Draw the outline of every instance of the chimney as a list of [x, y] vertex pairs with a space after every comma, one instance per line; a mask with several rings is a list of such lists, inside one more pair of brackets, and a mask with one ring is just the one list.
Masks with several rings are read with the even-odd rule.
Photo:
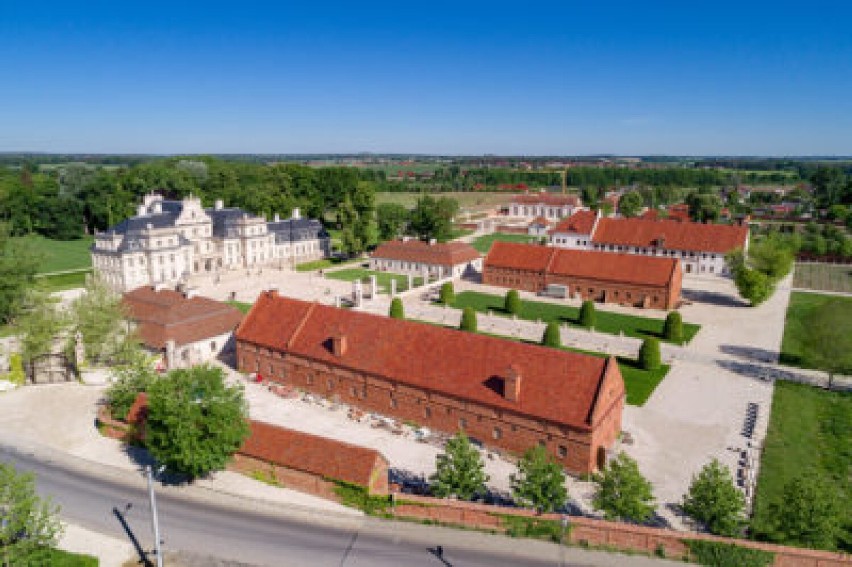
[[280, 215], [277, 213], [275, 213], [274, 216], [274, 222], [279, 222], [280, 220]]
[[507, 370], [504, 382], [503, 394], [505, 399], [509, 401], [518, 402], [519, 400], [521, 384], [521, 376], [519, 368], [513, 364]]
[[222, 199], [216, 199], [214, 205], [214, 209], [216, 210], [220, 210], [224, 208], [224, 204]]
[[332, 353], [339, 358], [345, 355], [348, 347], [348, 342], [347, 337], [339, 327], [333, 333], [331, 338], [332, 348]]
[[291, 218], [295, 220], [301, 219], [300, 208], [297, 207], [292, 210]]

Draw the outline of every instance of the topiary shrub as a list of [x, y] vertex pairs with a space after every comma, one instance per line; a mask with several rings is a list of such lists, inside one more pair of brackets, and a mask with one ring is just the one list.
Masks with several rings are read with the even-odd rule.
[[658, 339], [654, 338], [648, 338], [644, 340], [639, 352], [638, 363], [641, 368], [645, 370], [656, 370], [660, 368], [661, 364], [660, 344]]
[[591, 328], [595, 326], [596, 318], [596, 312], [594, 302], [591, 300], [587, 300], [583, 302], [580, 310], [579, 319], [579, 324], [584, 327]]
[[514, 315], [519, 315], [521, 311], [522, 305], [518, 290], [512, 289], [506, 293], [504, 304], [504, 310], [508, 313]]
[[393, 298], [390, 306], [389, 313], [389, 317], [397, 319], [405, 319], [404, 311], [404, 307], [401, 298]]
[[562, 346], [559, 324], [553, 321], [548, 323], [544, 332], [541, 343], [544, 346], [558, 348]]
[[455, 299], [454, 288], [452, 282], [447, 282], [442, 285], [440, 292], [439, 300], [441, 304], [448, 305], [452, 305]]
[[471, 307], [467, 307], [463, 310], [459, 329], [465, 331], [473, 332], [477, 332], [477, 320], [476, 313]]
[[667, 316], [664, 324], [663, 335], [666, 340], [679, 344], [683, 342], [683, 327], [681, 314], [676, 311], [672, 311]]

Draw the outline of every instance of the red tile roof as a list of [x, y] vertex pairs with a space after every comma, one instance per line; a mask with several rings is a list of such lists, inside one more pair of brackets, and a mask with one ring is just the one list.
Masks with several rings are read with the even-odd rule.
[[485, 269], [498, 268], [535, 271], [548, 274], [621, 283], [654, 286], [667, 286], [674, 276], [678, 261], [674, 258], [669, 258], [558, 248], [506, 242], [495, 242], [485, 261]]
[[515, 196], [512, 201], [519, 204], [542, 204], [552, 206], [562, 206], [566, 205], [575, 206], [580, 206], [580, 200], [578, 196], [574, 195], [533, 194]]
[[261, 422], [251, 420], [250, 425], [250, 434], [238, 452], [243, 455], [286, 467], [320, 476], [357, 484], [363, 486], [369, 486], [378, 461], [386, 459], [376, 450]]
[[[609, 365], [618, 373], [616, 362], [602, 358], [439, 327], [427, 324], [394, 319], [281, 297], [275, 292], [266, 292], [260, 296], [236, 333], [237, 341], [250, 343], [365, 374], [378, 376], [425, 390], [578, 428], [589, 428], [597, 392]], [[508, 401], [495, 385], [513, 364], [523, 377], [518, 402]], [[334, 356], [328, 340], [336, 333], [342, 333], [347, 339], [346, 352], [341, 356]]]
[[156, 291], [152, 286], [144, 286], [123, 294], [123, 302], [127, 309], [129, 317], [137, 323], [137, 331], [144, 344], [150, 348], [159, 349], [165, 348], [167, 340], [174, 340], [177, 345], [183, 345], [223, 334], [235, 329], [242, 319], [242, 314], [235, 308], [227, 304], [207, 298], [198, 296], [186, 298], [184, 294], [171, 290]]
[[437, 243], [433, 244], [413, 239], [406, 241], [397, 240], [385, 242], [378, 246], [371, 256], [375, 258], [422, 263], [432, 265], [453, 266], [469, 262], [480, 257], [479, 252], [469, 244], [461, 242]]
[[668, 220], [646, 220], [635, 218], [628, 219], [620, 218], [601, 218], [592, 237], [594, 243], [632, 246], [637, 247], [656, 247], [677, 250], [726, 253], [738, 248], [744, 248], [748, 234], [748, 227], [716, 224], [706, 224]]
[[597, 215], [596, 211], [588, 210], [582, 210], [574, 213], [569, 217], [563, 220], [550, 231], [552, 233], [564, 233], [591, 234]]

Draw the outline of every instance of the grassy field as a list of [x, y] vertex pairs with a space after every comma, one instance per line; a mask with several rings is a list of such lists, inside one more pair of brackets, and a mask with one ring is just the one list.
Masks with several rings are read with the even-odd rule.
[[77, 272], [37, 276], [36, 281], [43, 289], [52, 292], [84, 287], [87, 275], [91, 274], [91, 269]]
[[[763, 453], [757, 487], [753, 524], [755, 535], [761, 539], [770, 539], [773, 517], [772, 504], [781, 498], [784, 485], [793, 478], [804, 476], [816, 476], [836, 488], [838, 497], [842, 500], [841, 509], [852, 510], [852, 485], [849, 481], [852, 465], [852, 393], [832, 392], [800, 384], [780, 381], [775, 384], [772, 411]], [[847, 525], [845, 551], [851, 551], [852, 535]]]
[[[802, 339], [808, 331], [803, 322], [811, 311], [829, 300], [836, 299], [840, 301], [847, 315], [846, 320], [848, 324], [841, 334], [847, 350], [852, 350], [852, 298], [841, 297], [803, 292], [792, 292], [787, 311], [780, 358], [782, 363], [805, 368], [815, 368], [815, 363], [812, 358], [812, 354], [802, 345]], [[852, 367], [843, 372], [852, 375]]]
[[852, 265], [841, 265], [810, 263], [797, 263], [795, 267], [793, 286], [799, 288], [826, 291], [852, 293]]
[[51, 240], [38, 235], [29, 235], [21, 238], [29, 243], [41, 259], [38, 273], [44, 273], [91, 268], [91, 258], [89, 249], [93, 242], [93, 237], [85, 237], [78, 240], [66, 241]]
[[[664, 320], [615, 313], [597, 310], [595, 331], [616, 335], [623, 332], [625, 336], [638, 338], [655, 337], [663, 340], [662, 335]], [[541, 320], [546, 322], [555, 321], [578, 327], [579, 308], [567, 305], [529, 301], [522, 301], [522, 308], [519, 318], [534, 321]], [[458, 294], [453, 306], [460, 309], [470, 307], [479, 312], [485, 313], [491, 310], [495, 315], [510, 316], [504, 309], [504, 296], [467, 291]], [[683, 323], [683, 331], [686, 342], [690, 341], [700, 329], [699, 325]]]
[[[461, 210], [483, 210], [492, 209], [500, 205], [508, 203], [515, 195], [510, 193], [468, 192], [433, 192], [428, 194], [435, 198], [442, 197], [451, 197], [458, 201]], [[381, 192], [376, 194], [376, 203], [398, 203], [408, 208], [413, 208], [417, 200], [423, 195], [419, 192]]]
[[[362, 268], [349, 268], [326, 273], [325, 277], [338, 280], [351, 282], [357, 280], [367, 281], [371, 275], [376, 275], [380, 293], [389, 293], [391, 280], [397, 280], [397, 291], [406, 291], [408, 283], [408, 276], [374, 271]], [[420, 277], [414, 277], [414, 287], [422, 285], [424, 280]]]
[[529, 243], [538, 241], [538, 237], [518, 234], [493, 233], [477, 237], [472, 243], [473, 247], [483, 254], [487, 254], [494, 242], [498, 241], [520, 243]]

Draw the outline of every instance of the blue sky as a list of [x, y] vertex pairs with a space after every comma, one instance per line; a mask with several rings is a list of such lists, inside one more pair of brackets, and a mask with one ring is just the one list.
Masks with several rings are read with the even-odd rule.
[[187, 153], [250, 153], [375, 152], [473, 154], [576, 154], [851, 155], [852, 143], [852, 2], [617, 2], [397, 2], [391, 3], [259, 2], [22, 2], [3, 0], [0, 11], [0, 151]]

